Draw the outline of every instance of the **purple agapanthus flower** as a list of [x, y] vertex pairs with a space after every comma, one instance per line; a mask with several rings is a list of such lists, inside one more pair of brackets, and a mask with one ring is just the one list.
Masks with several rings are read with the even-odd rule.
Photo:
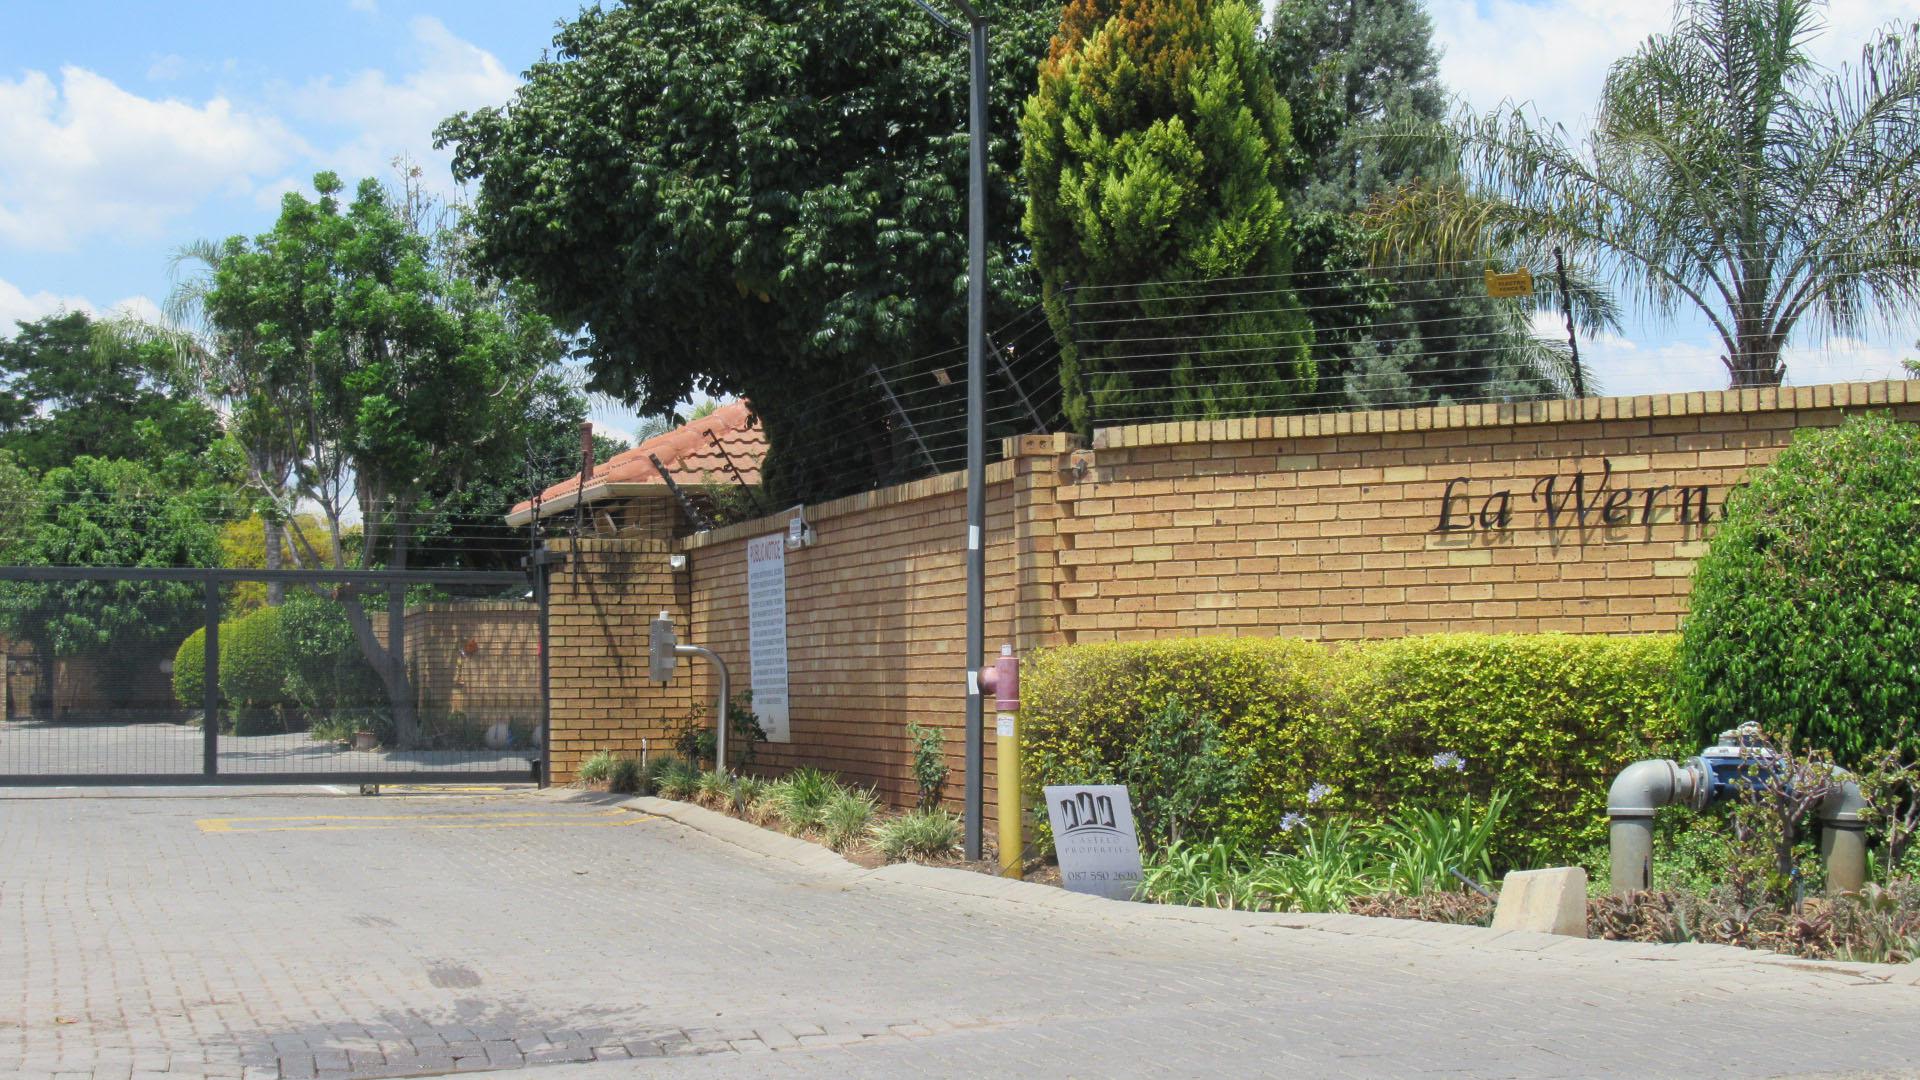
[[1443, 751], [1432, 756], [1431, 763], [1436, 770], [1445, 771], [1464, 772], [1466, 766], [1463, 758], [1458, 753], [1451, 751]]
[[1314, 782], [1306, 792], [1306, 801], [1309, 806], [1317, 805], [1331, 793], [1331, 788], [1326, 784], [1319, 782]]
[[1306, 822], [1305, 815], [1298, 812], [1289, 812], [1283, 816], [1278, 827], [1284, 832], [1291, 832], [1296, 828], [1304, 826]]

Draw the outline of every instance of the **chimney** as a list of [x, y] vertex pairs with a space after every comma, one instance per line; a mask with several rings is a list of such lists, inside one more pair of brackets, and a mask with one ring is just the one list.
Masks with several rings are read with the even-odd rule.
[[582, 483], [592, 479], [595, 472], [595, 451], [593, 439], [593, 426], [591, 421], [582, 421], [579, 428], [582, 465]]

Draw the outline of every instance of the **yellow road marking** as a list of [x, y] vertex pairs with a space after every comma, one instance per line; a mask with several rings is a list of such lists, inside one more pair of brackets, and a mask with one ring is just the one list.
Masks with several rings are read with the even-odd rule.
[[239, 833], [293, 831], [331, 831], [411, 829], [431, 830], [541, 827], [564, 828], [623, 827], [654, 819], [657, 815], [612, 810], [589, 814], [516, 813], [433, 814], [429, 815], [304, 815], [280, 817], [246, 817], [198, 819], [195, 824], [204, 833]]

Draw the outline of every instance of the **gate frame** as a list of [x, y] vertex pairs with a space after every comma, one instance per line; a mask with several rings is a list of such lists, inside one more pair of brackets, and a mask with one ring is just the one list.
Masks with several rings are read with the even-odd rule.
[[[0, 566], [0, 581], [39, 582], [72, 581], [203, 581], [205, 590], [205, 657], [202, 770], [198, 773], [26, 774], [0, 773], [0, 787], [67, 787], [240, 786], [507, 783], [534, 783], [543, 789], [551, 783], [551, 743], [549, 695], [548, 614], [550, 559], [528, 558], [525, 571], [418, 569], [239, 569], [233, 568]], [[529, 770], [450, 770], [429, 772], [355, 771], [272, 773], [220, 773], [218, 767], [220, 716], [224, 704], [218, 688], [221, 585], [246, 582], [363, 585], [391, 589], [420, 584], [434, 585], [531, 588], [536, 599], [539, 684], [540, 754]]]

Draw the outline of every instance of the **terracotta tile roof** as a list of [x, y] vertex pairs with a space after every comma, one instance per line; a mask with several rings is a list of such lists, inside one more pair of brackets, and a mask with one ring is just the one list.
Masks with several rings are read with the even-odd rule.
[[[635, 485], [649, 485], [665, 493], [665, 484], [650, 458], [656, 456], [676, 483], [694, 485], [710, 482], [728, 484], [735, 482], [725, 459], [728, 455], [748, 486], [761, 483], [760, 469], [769, 447], [764, 430], [750, 414], [748, 403], [743, 400], [723, 405], [707, 416], [653, 437], [597, 466], [582, 492], [577, 474], [547, 488], [540, 496], [542, 517], [573, 507], [576, 493], [590, 504], [609, 498], [642, 494], [633, 490]], [[524, 524], [535, 502], [529, 498], [514, 507], [508, 520]]]

